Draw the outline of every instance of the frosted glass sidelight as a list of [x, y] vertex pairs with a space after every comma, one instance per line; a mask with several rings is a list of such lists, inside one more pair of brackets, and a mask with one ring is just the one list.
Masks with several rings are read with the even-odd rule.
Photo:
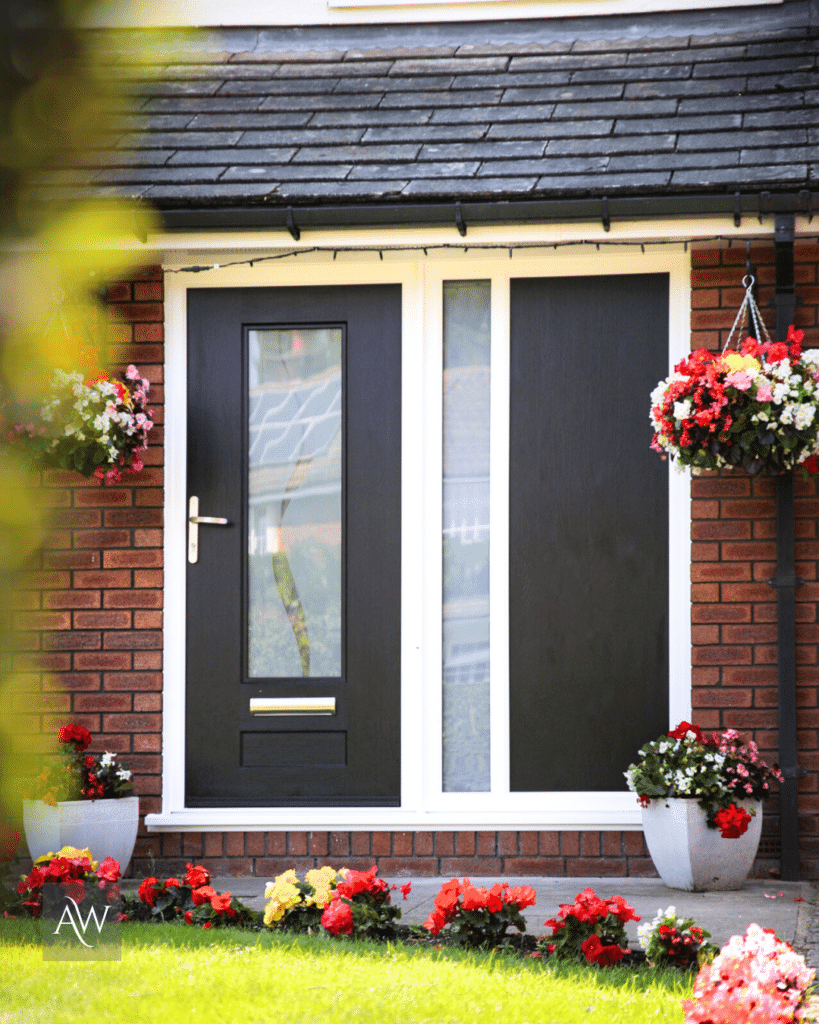
[[338, 327], [258, 329], [248, 330], [248, 675], [252, 678], [313, 677], [340, 677], [342, 673], [342, 371], [342, 329]]
[[443, 296], [443, 790], [451, 792], [490, 791], [489, 670], [489, 567], [490, 281], [445, 281]]

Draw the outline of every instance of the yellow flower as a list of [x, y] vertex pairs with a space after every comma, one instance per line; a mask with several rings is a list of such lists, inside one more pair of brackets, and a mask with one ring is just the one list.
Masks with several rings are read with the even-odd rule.
[[265, 896], [269, 899], [264, 912], [264, 924], [269, 927], [283, 917], [286, 911], [297, 905], [302, 899], [301, 894], [294, 884], [298, 881], [295, 869], [289, 869], [275, 878], [274, 883], [267, 883], [265, 890]]
[[308, 905], [312, 904], [322, 910], [330, 900], [337, 876], [335, 870], [328, 866], [324, 866], [321, 868], [308, 871], [305, 877], [306, 882], [314, 888], [314, 893], [305, 901]]
[[735, 372], [740, 370], [749, 369], [760, 370], [760, 364], [758, 360], [749, 355], [742, 355], [737, 352], [730, 352], [722, 357], [722, 361], [728, 365], [728, 372]]
[[35, 861], [35, 866], [47, 863], [54, 859], [61, 858], [72, 859], [87, 858], [91, 865], [91, 870], [95, 871], [98, 865], [92, 858], [90, 849], [81, 850], [71, 846], [63, 846], [58, 853], [50, 852], [42, 856]]

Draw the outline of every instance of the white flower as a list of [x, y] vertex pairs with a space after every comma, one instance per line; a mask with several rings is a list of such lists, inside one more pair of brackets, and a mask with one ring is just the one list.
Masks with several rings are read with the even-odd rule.
[[799, 407], [794, 418], [794, 425], [800, 430], [807, 428], [813, 421], [816, 410], [816, 405], [806, 403]]
[[692, 402], [690, 398], [674, 404], [674, 416], [676, 420], [681, 421], [689, 417], [691, 412]]
[[779, 419], [780, 423], [785, 424], [792, 424], [799, 407], [793, 404], [789, 403], [784, 408], [780, 414]]
[[107, 767], [114, 763], [117, 754], [111, 753], [106, 751], [100, 758], [100, 762], [102, 766]]
[[131, 771], [120, 767], [116, 773], [117, 777], [121, 780], [126, 781], [131, 778]]

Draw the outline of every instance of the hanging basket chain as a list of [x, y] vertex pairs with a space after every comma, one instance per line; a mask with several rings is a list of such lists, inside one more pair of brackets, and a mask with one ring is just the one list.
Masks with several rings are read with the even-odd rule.
[[746, 275], [742, 280], [742, 284], [746, 288], [746, 292], [724, 347], [723, 353], [728, 349], [746, 310], [748, 310], [750, 325], [753, 324], [756, 340], [762, 344], [762, 333], [769, 344], [771, 340], [753, 295], [753, 289], [756, 279], [751, 275]]

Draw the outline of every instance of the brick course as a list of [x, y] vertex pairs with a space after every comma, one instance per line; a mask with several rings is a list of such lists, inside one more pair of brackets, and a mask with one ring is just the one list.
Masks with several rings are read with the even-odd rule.
[[[54, 528], [48, 548], [27, 575], [15, 614], [21, 644], [14, 661], [19, 673], [17, 719], [21, 731], [50, 733], [69, 718], [90, 728], [93, 750], [113, 749], [133, 766], [143, 814], [160, 810], [162, 699], [163, 275], [157, 267], [110, 286], [112, 358], [135, 363], [150, 380], [155, 423], [144, 472], [123, 486], [101, 489], [70, 474], [45, 473], [44, 486]], [[773, 481], [723, 473], [705, 474], [693, 481], [691, 496], [692, 703], [694, 719], [707, 728], [736, 727], [753, 735], [767, 761], [777, 760], [775, 598], [766, 581], [775, 572]], [[294, 866], [300, 870], [326, 863], [363, 867], [378, 863], [384, 874], [440, 874], [650, 876], [656, 874], [640, 831], [349, 831], [147, 834], [142, 826], [130, 874], [145, 874], [152, 855], [162, 871], [173, 873], [195, 858], [215, 871], [268, 876]], [[815, 582], [797, 589], [798, 716], [800, 760], [809, 773], [800, 781], [800, 821], [804, 875], [819, 879], [819, 673], [817, 662], [819, 588]], [[722, 347], [741, 298], [746, 247], [699, 248], [693, 252], [691, 347]], [[814, 582], [817, 577], [819, 494], [814, 480], [797, 481], [797, 573]], [[819, 246], [798, 244], [796, 254], [799, 304], [795, 320], [806, 332], [806, 345], [819, 347], [817, 270]], [[754, 245], [751, 255], [759, 270], [761, 310], [770, 327], [773, 321], [773, 247]], [[756, 873], [764, 877], [778, 866], [777, 798], [769, 801]]]

